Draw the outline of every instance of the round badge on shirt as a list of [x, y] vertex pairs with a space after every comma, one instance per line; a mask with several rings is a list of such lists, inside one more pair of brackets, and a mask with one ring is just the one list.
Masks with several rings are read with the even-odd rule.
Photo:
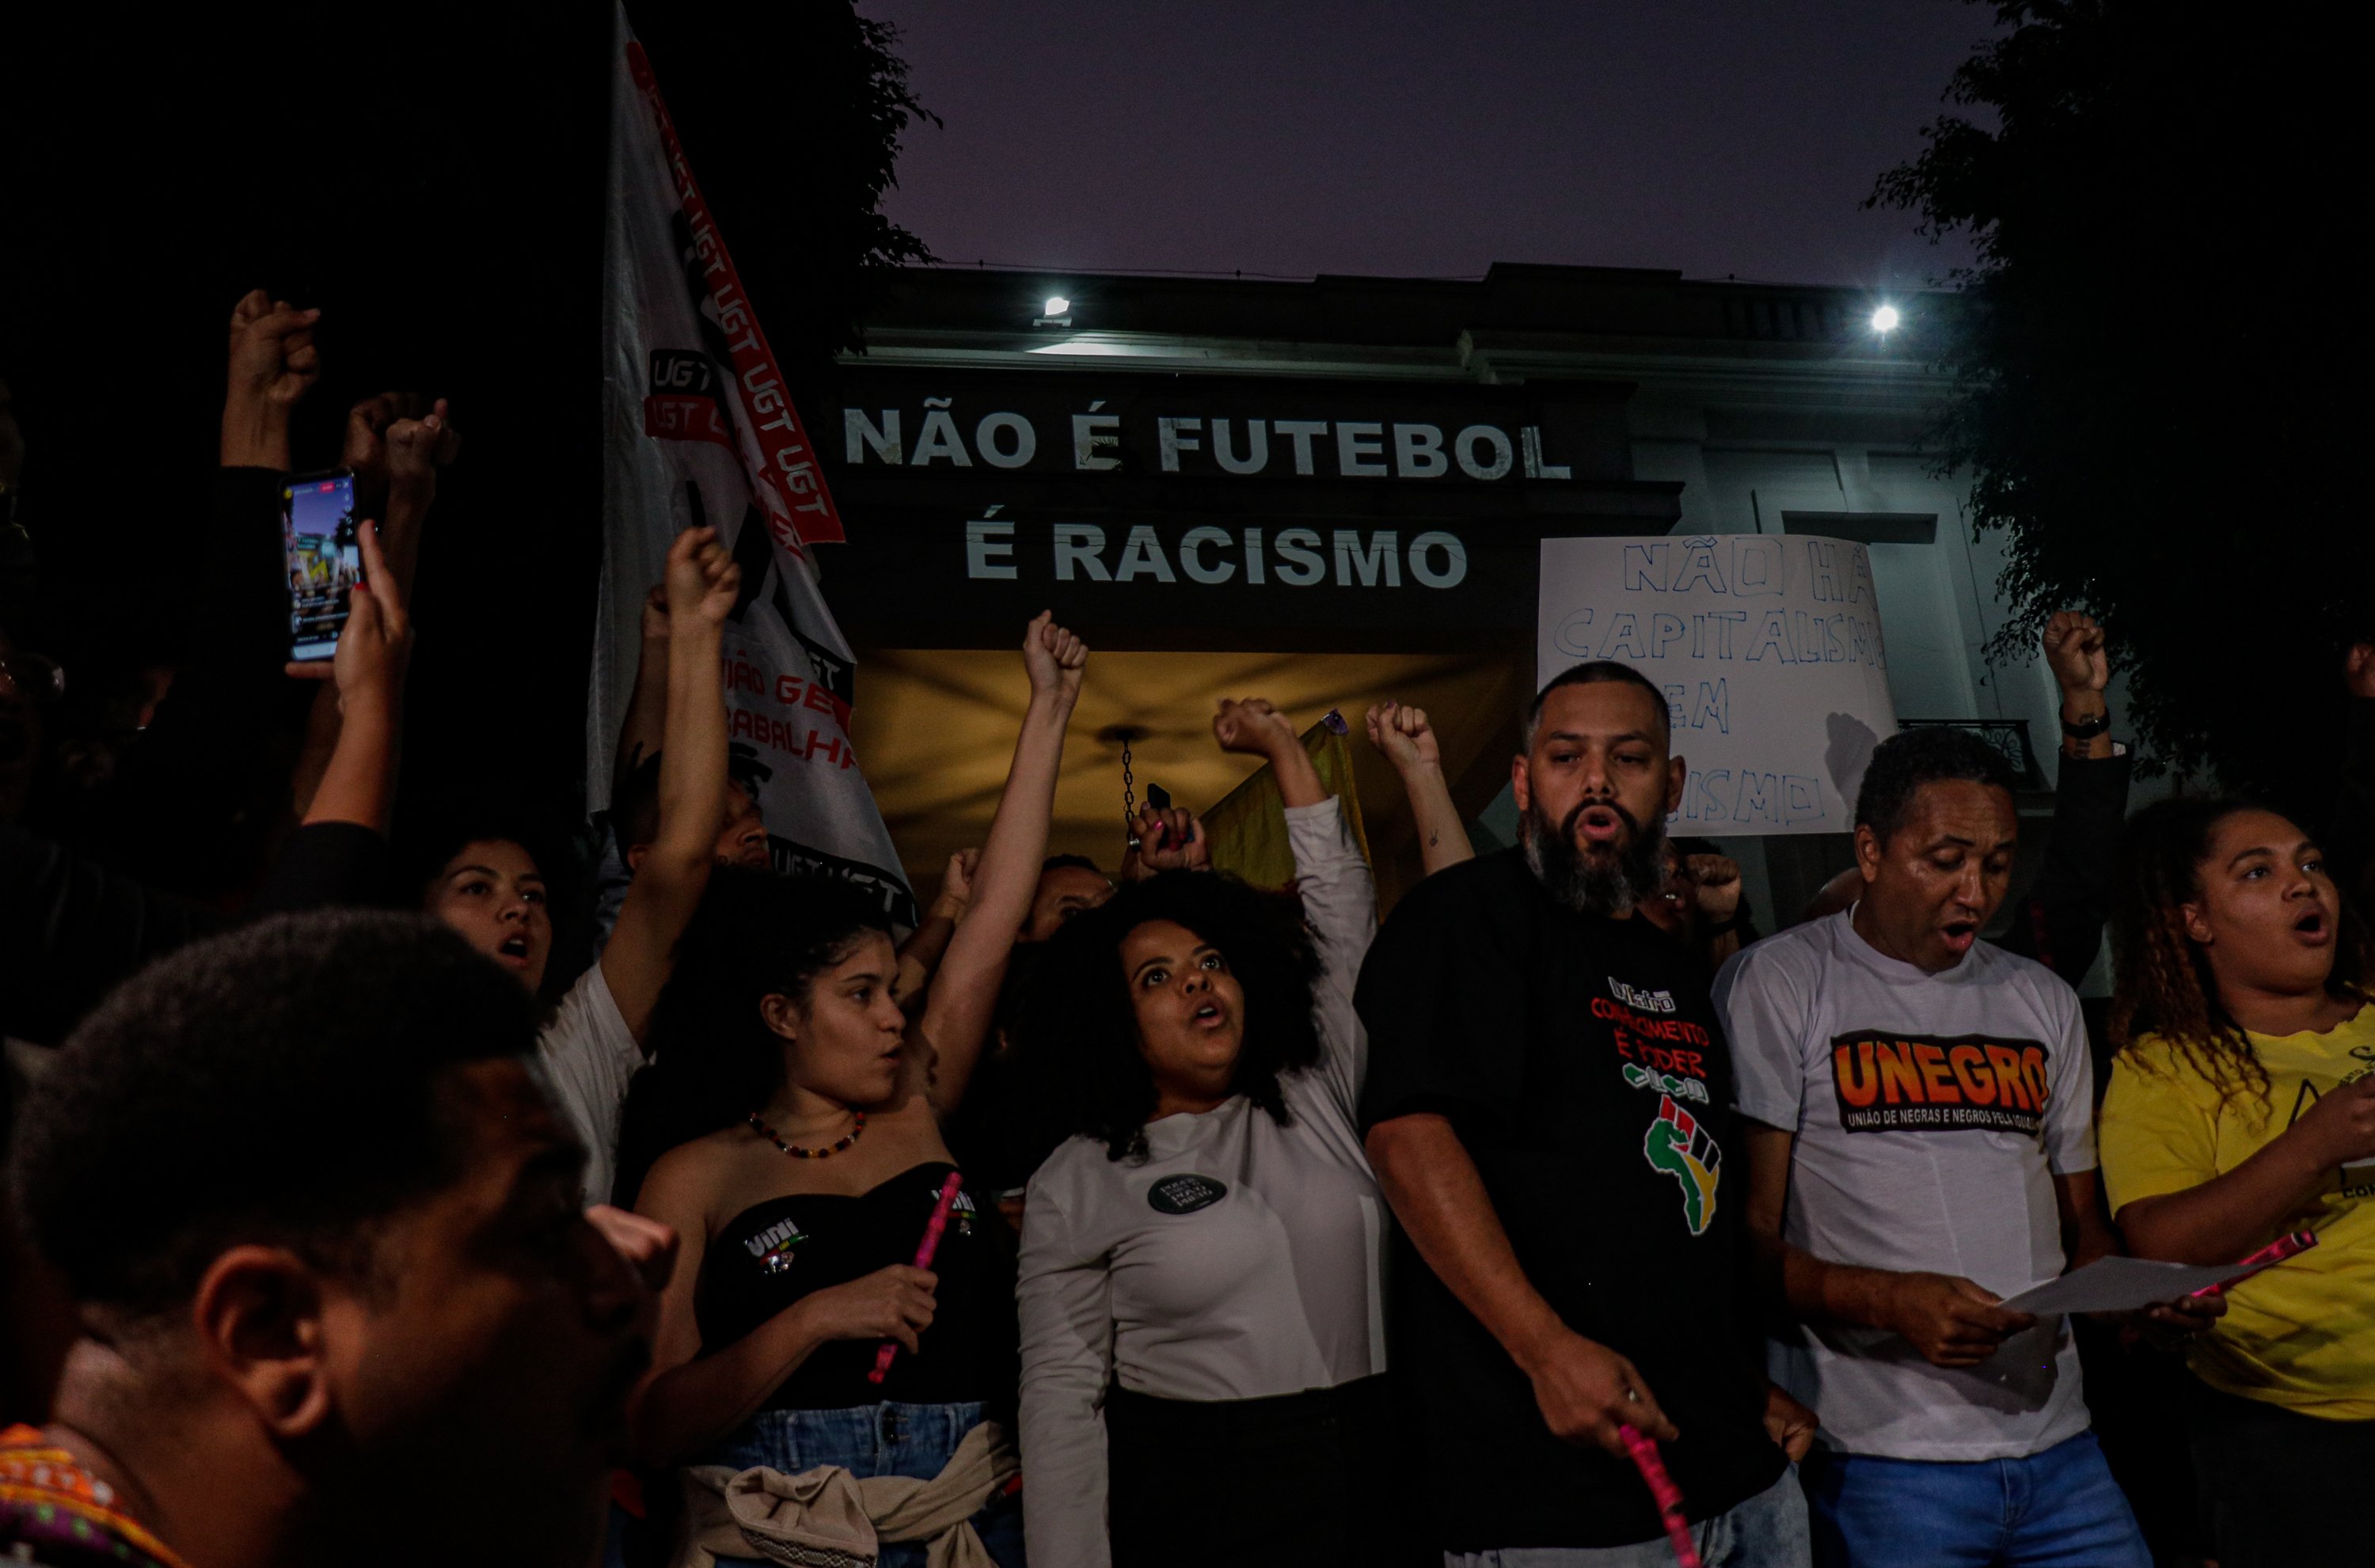
[[1149, 1205], [1160, 1213], [1176, 1216], [1190, 1214], [1217, 1203], [1227, 1194], [1227, 1185], [1218, 1179], [1196, 1174], [1181, 1174], [1154, 1184], [1148, 1192]]

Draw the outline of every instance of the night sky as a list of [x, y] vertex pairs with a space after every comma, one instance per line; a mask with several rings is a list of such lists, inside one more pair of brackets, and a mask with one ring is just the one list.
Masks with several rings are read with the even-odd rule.
[[1210, 0], [1194, 7], [1060, 0], [863, 0], [862, 10], [900, 25], [916, 93], [947, 124], [911, 132], [888, 210], [951, 263], [997, 262], [1056, 268], [1186, 268], [1282, 274], [1476, 275], [1495, 260], [1676, 268], [1691, 276], [1904, 288], [1940, 278], [1967, 253], [1916, 237], [1910, 214], [1858, 210], [1879, 171], [1917, 153], [1950, 73], [1991, 29], [1992, 7], [1947, 0], [1696, 0], [1663, 5]]

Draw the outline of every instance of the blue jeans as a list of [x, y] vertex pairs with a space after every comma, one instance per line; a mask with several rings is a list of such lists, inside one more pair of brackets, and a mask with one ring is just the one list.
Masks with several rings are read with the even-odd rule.
[[1968, 1462], [1921, 1461], [1823, 1452], [1809, 1455], [1804, 1469], [1817, 1563], [1826, 1568], [2152, 1568], [2152, 1561], [2127, 1500], [2114, 1480], [2093, 1433], [2087, 1431], [2027, 1457]]
[[[834, 1409], [762, 1411], [695, 1463], [741, 1469], [762, 1466], [790, 1475], [829, 1464], [843, 1467], [860, 1478], [892, 1475], [928, 1480], [939, 1472], [965, 1434], [984, 1418], [980, 1403], [926, 1405], [882, 1403]], [[999, 1568], [1025, 1568], [1019, 1494], [997, 1499], [973, 1517], [974, 1527]], [[925, 1546], [904, 1543], [882, 1545], [878, 1568], [926, 1568]]]
[[[1795, 1472], [1785, 1472], [1772, 1487], [1723, 1513], [1691, 1526], [1692, 1539], [1706, 1568], [1805, 1568], [1810, 1560], [1806, 1502]], [[1445, 1568], [1671, 1568], [1676, 1558], [1672, 1545], [1662, 1537], [1653, 1541], [1612, 1548], [1531, 1548], [1444, 1555]]]

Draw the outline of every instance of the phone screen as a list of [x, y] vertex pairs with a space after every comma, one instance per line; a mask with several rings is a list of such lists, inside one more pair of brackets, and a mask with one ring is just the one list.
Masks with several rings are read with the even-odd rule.
[[351, 473], [342, 473], [290, 477], [283, 489], [284, 535], [290, 607], [290, 657], [298, 662], [331, 658], [349, 615], [349, 592], [361, 573]]

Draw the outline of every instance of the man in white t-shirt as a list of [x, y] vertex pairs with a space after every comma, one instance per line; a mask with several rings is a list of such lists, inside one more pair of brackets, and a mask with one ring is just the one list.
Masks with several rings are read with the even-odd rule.
[[2059, 1568], [2149, 1568], [2150, 1555], [2090, 1431], [2075, 1348], [2066, 1321], [2006, 1311], [1999, 1300], [2118, 1249], [2096, 1196], [2091, 1061], [2075, 992], [2043, 966], [1979, 942], [1979, 933], [2004, 897], [2017, 836], [2009, 768], [1987, 743], [1967, 731], [1925, 728], [1896, 736], [1875, 751], [1857, 800], [1856, 852], [1863, 890], [1854, 907], [1755, 945], [1726, 963], [1714, 990], [1731, 1038], [1749, 1164], [1748, 1221], [1796, 1328], [1771, 1344], [1771, 1375], [1820, 1416], [1819, 1445], [1804, 1467], [1819, 1562], [1878, 1568], [2028, 1562], [2044, 1548]]

